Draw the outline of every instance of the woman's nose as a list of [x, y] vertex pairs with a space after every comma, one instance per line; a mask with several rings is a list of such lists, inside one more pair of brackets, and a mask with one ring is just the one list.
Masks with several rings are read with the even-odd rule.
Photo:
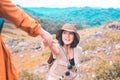
[[67, 33], [66, 36], [69, 37], [70, 35], [71, 34]]

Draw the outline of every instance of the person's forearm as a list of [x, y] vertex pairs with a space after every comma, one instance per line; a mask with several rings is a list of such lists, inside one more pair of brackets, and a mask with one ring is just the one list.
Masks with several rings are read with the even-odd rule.
[[51, 46], [53, 41], [51, 34], [46, 31], [42, 28], [41, 29], [41, 37], [46, 40], [47, 44], [49, 45], [47, 46]]
[[41, 37], [46, 40], [47, 44], [51, 50], [53, 54], [57, 56], [59, 51], [58, 48], [55, 43], [53, 39], [51, 34], [46, 31], [42, 28], [41, 29]]
[[9, 0], [0, 0], [0, 17], [2, 17], [10, 21], [16, 25], [16, 27], [18, 27], [25, 31], [30, 35], [32, 36], [36, 36], [40, 34], [40, 31], [41, 25], [40, 25], [33, 19], [23, 11], [20, 9], [14, 4]]

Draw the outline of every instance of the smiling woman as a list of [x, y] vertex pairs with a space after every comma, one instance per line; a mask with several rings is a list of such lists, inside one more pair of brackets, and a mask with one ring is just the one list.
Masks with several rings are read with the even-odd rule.
[[80, 62], [79, 58], [81, 53], [82, 53], [82, 48], [79, 46], [78, 45], [80, 38], [80, 37], [76, 30], [75, 25], [67, 23], [63, 25], [61, 29], [56, 32], [56, 39], [59, 41], [55, 43], [54, 40], [53, 40], [51, 35], [46, 31], [42, 29], [41, 34], [41, 36], [46, 42], [52, 52], [53, 58], [55, 59], [50, 69], [46, 78], [46, 80], [80, 80], [79, 72], [80, 70], [79, 71], [80, 67], [79, 69]]
[[53, 8], [57, 7], [61, 8], [59, 7], [87, 7], [85, 6], [92, 7], [96, 7], [107, 8], [111, 8], [109, 7], [114, 8], [119, 8], [120, 7], [119, 3], [120, 5], [120, 0], [108, 0], [110, 1], [106, 0], [36, 0], [32, 1], [28, 0], [12, 0], [13, 2], [20, 5], [24, 7], [55, 7]]

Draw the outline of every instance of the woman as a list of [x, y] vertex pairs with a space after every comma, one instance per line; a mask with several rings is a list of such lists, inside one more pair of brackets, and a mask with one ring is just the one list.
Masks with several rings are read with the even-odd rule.
[[76, 29], [74, 25], [67, 23], [66, 24], [65, 23], [61, 29], [57, 31], [56, 36], [57, 41], [58, 39], [58, 44], [53, 41], [51, 35], [49, 33], [42, 29], [41, 31], [41, 35], [43, 39], [45, 39], [48, 45], [52, 52], [52, 56], [53, 55], [55, 60], [54, 61], [53, 65], [51, 67], [47, 76], [47, 80], [80, 80], [77, 78], [78, 76], [77, 72], [79, 72], [79, 67], [78, 67], [80, 63], [79, 60], [80, 54], [82, 51], [81, 47], [77, 46], [79, 42], [80, 38], [78, 32], [77, 34]]

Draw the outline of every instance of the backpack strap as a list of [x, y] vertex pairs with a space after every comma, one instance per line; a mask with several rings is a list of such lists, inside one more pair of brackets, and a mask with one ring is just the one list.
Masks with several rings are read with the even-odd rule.
[[54, 60], [53, 56], [52, 52], [51, 52], [49, 57], [47, 61], [49, 64], [53, 63], [53, 62], [55, 59]]
[[0, 33], [1, 31], [5, 20], [3, 19], [5, 18], [0, 18]]

